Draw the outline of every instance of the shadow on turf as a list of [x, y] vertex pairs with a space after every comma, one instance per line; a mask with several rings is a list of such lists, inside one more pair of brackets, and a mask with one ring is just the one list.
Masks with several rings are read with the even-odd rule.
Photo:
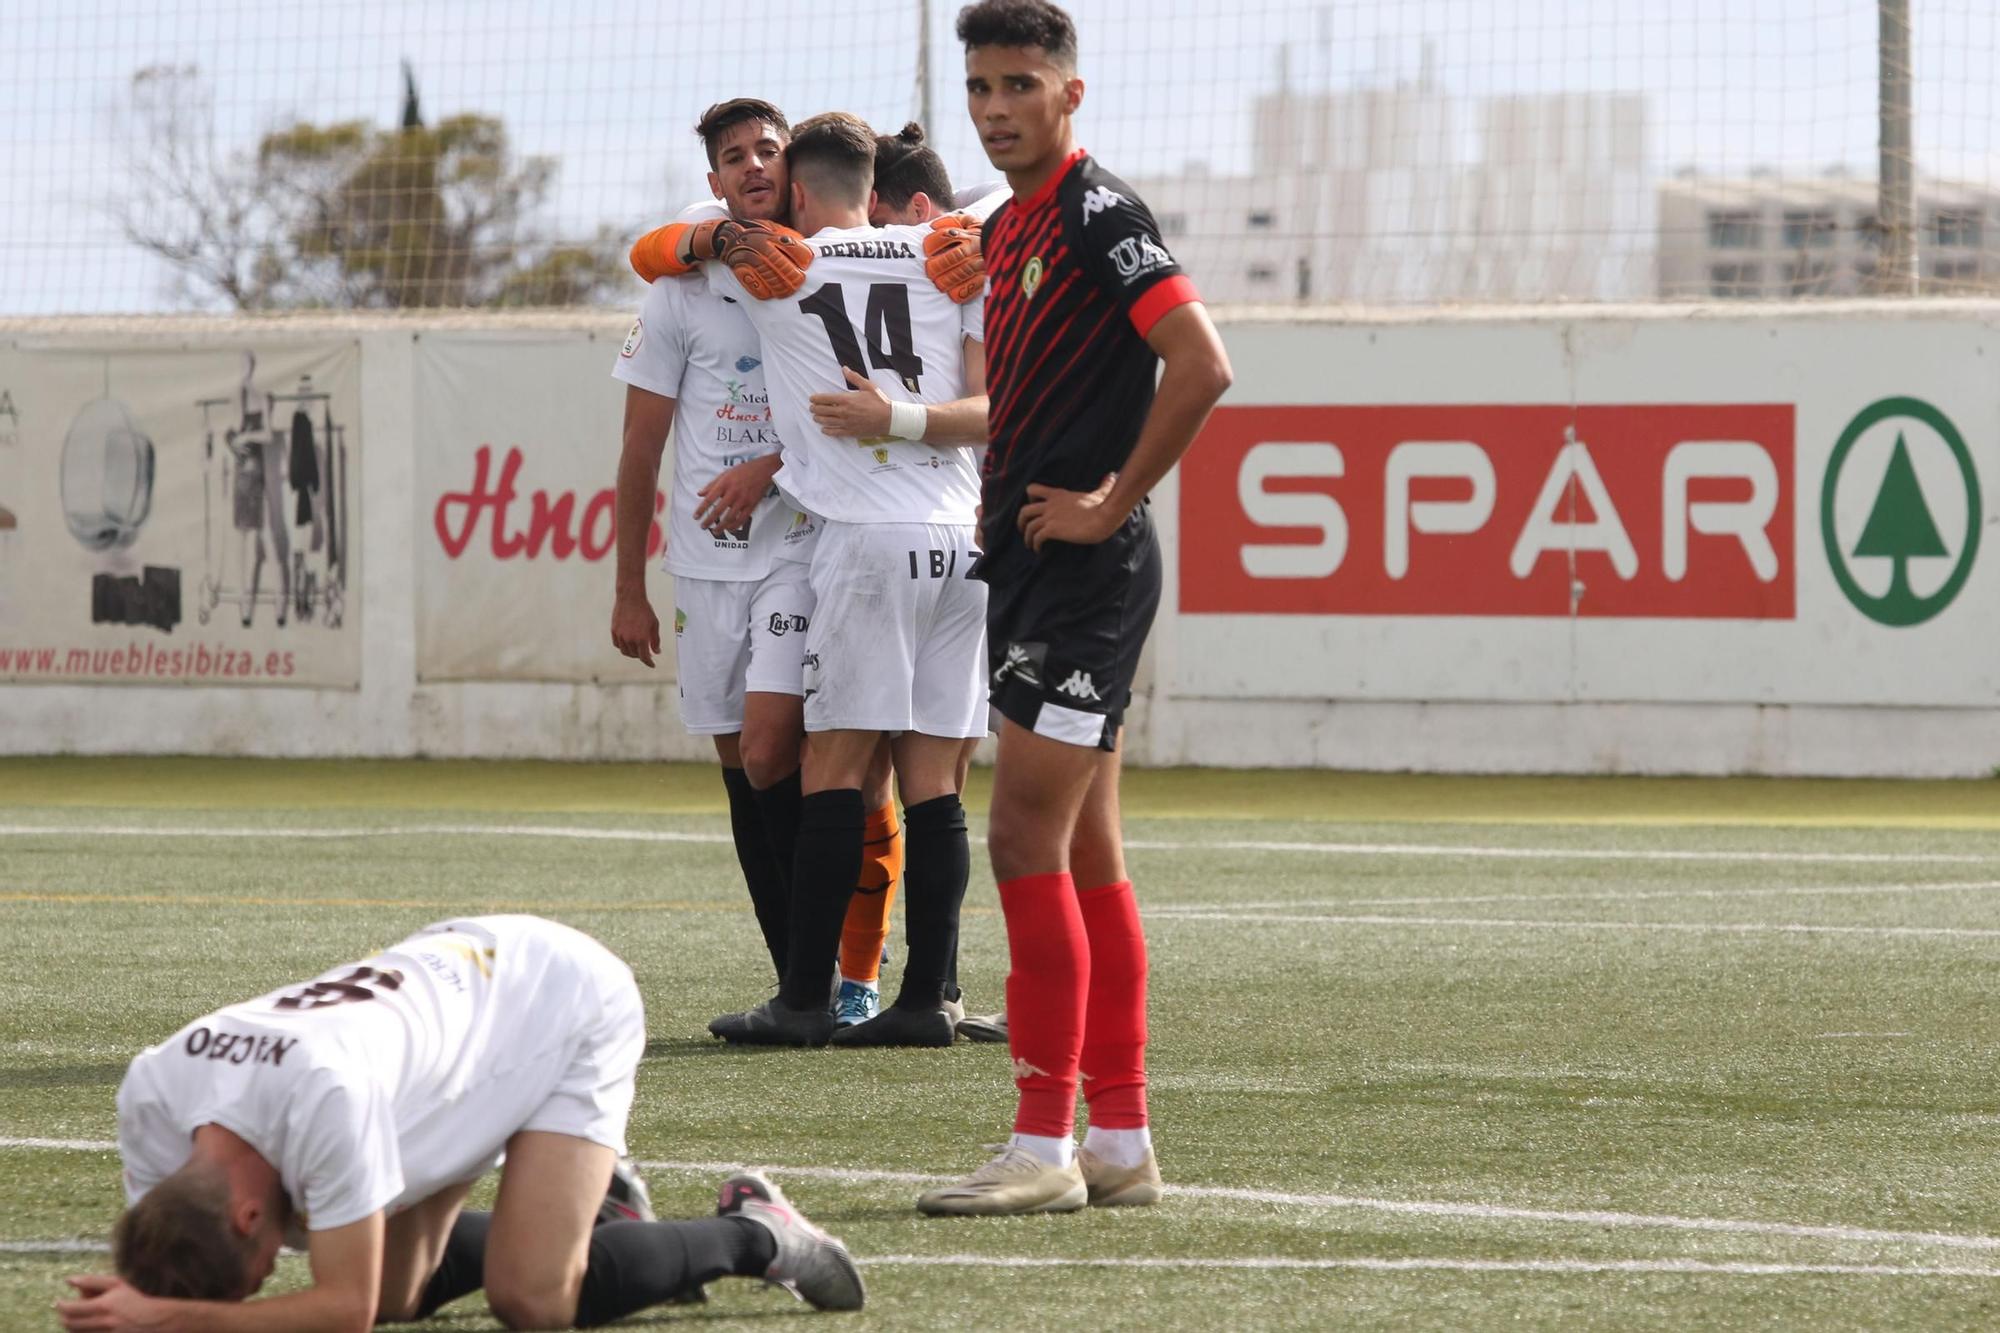
[[0, 1091], [33, 1088], [117, 1086], [128, 1068], [125, 1062], [79, 1065], [32, 1067], [0, 1067]]

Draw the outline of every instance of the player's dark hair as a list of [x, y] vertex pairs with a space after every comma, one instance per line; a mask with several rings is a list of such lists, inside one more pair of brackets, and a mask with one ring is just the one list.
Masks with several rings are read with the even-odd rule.
[[158, 1184], [120, 1216], [112, 1234], [113, 1264], [120, 1277], [141, 1293], [156, 1297], [190, 1300], [234, 1301], [250, 1295], [246, 1246], [229, 1222], [230, 1195], [225, 1175], [191, 1163]]
[[829, 112], [803, 120], [795, 129], [786, 150], [787, 167], [793, 179], [802, 179], [814, 192], [842, 202], [864, 203], [874, 175], [876, 139], [872, 129], [858, 117], [846, 112]]
[[905, 209], [917, 192], [926, 193], [941, 210], [949, 210], [952, 203], [952, 187], [945, 165], [936, 151], [927, 145], [922, 127], [915, 122], [909, 122], [896, 135], [883, 135], [876, 138], [874, 188], [880, 202], [895, 210]]
[[1075, 71], [1078, 52], [1076, 27], [1068, 12], [1046, 0], [980, 0], [961, 9], [956, 22], [957, 37], [968, 48], [991, 46], [1014, 48], [1040, 47], [1052, 63], [1066, 71]]
[[782, 112], [768, 101], [754, 98], [736, 98], [714, 104], [704, 111], [693, 130], [703, 140], [711, 170], [716, 169], [721, 141], [730, 129], [747, 122], [767, 122], [777, 130], [781, 138], [789, 133], [789, 126]]

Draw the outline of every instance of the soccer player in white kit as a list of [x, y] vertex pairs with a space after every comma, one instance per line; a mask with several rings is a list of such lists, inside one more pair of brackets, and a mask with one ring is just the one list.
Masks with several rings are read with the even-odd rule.
[[[134, 1059], [118, 1093], [118, 1140], [129, 1206], [113, 1234], [117, 1275], [72, 1278], [80, 1298], [57, 1305], [70, 1333], [125, 1329], [362, 1330], [381, 1321], [416, 1319], [483, 1285], [495, 1316], [512, 1328], [588, 1327], [694, 1292], [700, 1283], [728, 1274], [774, 1279], [820, 1308], [859, 1309], [864, 1296], [858, 1271], [842, 1245], [805, 1221], [766, 1181], [748, 1174], [725, 1181], [718, 1217], [696, 1222], [619, 1221], [592, 1228], [624, 1139], [645, 1032], [642, 1002], [628, 967], [601, 945], [571, 928], [529, 916], [494, 916], [441, 921], [368, 958], [197, 1019]], [[240, 1305], [270, 1276], [281, 1241], [302, 1229], [314, 1279], [310, 1288]], [[460, 1215], [468, 1190], [505, 1155], [495, 1211]]]
[[[805, 795], [793, 882], [792, 949], [778, 996], [750, 1011], [718, 1020], [710, 1030], [735, 1041], [820, 1045], [833, 1035], [821, 1005], [861, 843], [862, 771], [880, 736], [891, 735], [906, 816], [905, 898], [910, 946], [900, 995], [877, 1019], [841, 1031], [840, 1044], [950, 1044], [954, 1025], [941, 1004], [968, 870], [967, 837], [958, 786], [963, 742], [985, 734], [982, 586], [968, 576], [977, 554], [972, 529], [978, 482], [969, 457], [957, 446], [984, 441], [983, 300], [958, 305], [933, 286], [924, 266], [931, 227], [867, 227], [875, 149], [874, 133], [856, 117], [834, 112], [799, 125], [787, 150], [793, 218], [807, 238], [789, 242], [805, 280], [781, 299], [756, 300], [738, 273], [754, 272], [752, 243], [731, 241], [725, 263], [707, 266], [713, 289], [742, 302], [761, 338], [775, 421], [788, 443], [776, 482], [789, 499], [823, 523], [810, 573], [818, 607], [807, 642]], [[871, 385], [893, 398], [889, 433], [867, 439], [829, 436], [814, 420], [813, 398], [850, 385]]]
[[[627, 385], [626, 417], [617, 488], [619, 545], [612, 637], [620, 651], [650, 666], [660, 644], [660, 624], [646, 596], [644, 562], [661, 458], [670, 425], [676, 445], [664, 567], [676, 580], [674, 625], [683, 723], [691, 733], [713, 737], [728, 795], [733, 839], [764, 940], [780, 976], [788, 950], [790, 883], [799, 819], [804, 637], [813, 606], [804, 566], [817, 530], [772, 487], [781, 439], [771, 421], [757, 336], [740, 308], [712, 293], [700, 274], [657, 251], [676, 232], [671, 226], [642, 238], [633, 250], [634, 266], [650, 285], [644, 305], [614, 365], [614, 376]], [[694, 220], [783, 218], [789, 200], [783, 151], [790, 130], [778, 108], [758, 98], [737, 98], [708, 107], [694, 128], [710, 157], [713, 200], [684, 210], [680, 230]], [[885, 749], [872, 764], [866, 785], [867, 851], [842, 938], [839, 1022], [860, 1022], [877, 1012], [877, 979], [902, 852]]]

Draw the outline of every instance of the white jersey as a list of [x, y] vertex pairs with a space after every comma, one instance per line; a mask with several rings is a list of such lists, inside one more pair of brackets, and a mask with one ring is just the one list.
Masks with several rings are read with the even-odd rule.
[[935, 287], [923, 269], [927, 225], [825, 229], [805, 242], [816, 252], [801, 290], [791, 298], [762, 302], [750, 298], [726, 264], [706, 265], [713, 291], [740, 301], [761, 338], [775, 422], [788, 447], [776, 482], [797, 507], [835, 522], [972, 524], [980, 490], [974, 460], [963, 450], [889, 438], [830, 437], [812, 419], [808, 399], [815, 394], [847, 391], [843, 365], [866, 374], [893, 400], [937, 404], [966, 397], [963, 339], [983, 340], [984, 296], [959, 307]]
[[[609, 1009], [636, 998], [629, 970], [600, 945], [568, 927], [531, 917], [501, 916], [442, 921], [369, 958], [201, 1018], [134, 1059], [118, 1093], [118, 1132], [128, 1200], [134, 1202], [188, 1161], [194, 1130], [212, 1122], [240, 1136], [274, 1167], [305, 1226], [323, 1231], [412, 1204], [488, 1170], [509, 1136], [534, 1117], [513, 1090], [533, 1084], [532, 1101], [544, 1101]], [[625, 1014], [632, 1063], [644, 1045], [643, 1018]], [[622, 1151], [623, 1116], [604, 1133], [580, 1129]]]
[[772, 419], [758, 336], [740, 307], [714, 294], [700, 274], [654, 280], [613, 368], [615, 379], [676, 401], [673, 435], [673, 468], [667, 542], [662, 567], [676, 576], [728, 581], [756, 581], [768, 575], [773, 558], [806, 559], [815, 529], [810, 521], [784, 502], [775, 486], [757, 506], [746, 525], [718, 535], [705, 530], [693, 519], [700, 489], [733, 465], [779, 450], [780, 440]]

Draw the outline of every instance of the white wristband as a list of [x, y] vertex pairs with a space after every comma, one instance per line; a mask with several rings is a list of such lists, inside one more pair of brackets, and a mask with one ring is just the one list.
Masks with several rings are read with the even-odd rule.
[[890, 405], [890, 419], [888, 433], [895, 438], [914, 441], [923, 439], [927, 429], [928, 409], [924, 404], [892, 401]]

